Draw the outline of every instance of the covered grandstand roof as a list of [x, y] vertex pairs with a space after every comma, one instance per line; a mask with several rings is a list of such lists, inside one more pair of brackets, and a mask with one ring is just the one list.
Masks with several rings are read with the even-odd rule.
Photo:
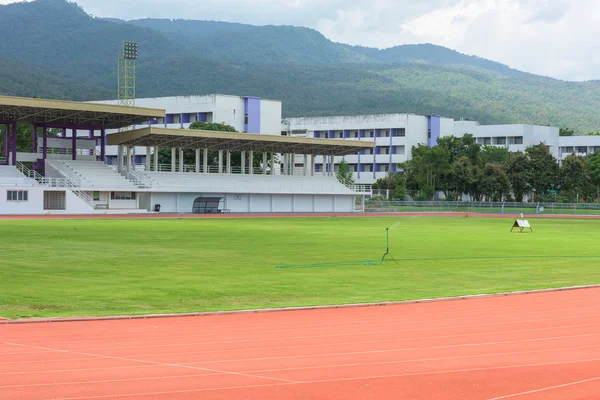
[[148, 127], [141, 129], [126, 131], [108, 135], [107, 140], [109, 145], [150, 146], [188, 148], [207, 148], [220, 150], [241, 151], [250, 151], [284, 153], [326, 155], [345, 155], [354, 154], [362, 150], [374, 148], [376, 143], [369, 141], [308, 138], [261, 134], [253, 134], [198, 130], [174, 129]]
[[152, 119], [164, 117], [166, 110], [124, 106], [43, 99], [0, 96], [0, 121], [15, 121], [19, 123], [27, 123], [43, 125], [66, 127], [88, 127], [115, 129], [146, 122]]

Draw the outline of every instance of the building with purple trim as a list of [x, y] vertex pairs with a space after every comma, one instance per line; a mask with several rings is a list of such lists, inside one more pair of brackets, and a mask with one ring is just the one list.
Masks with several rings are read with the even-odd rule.
[[[133, 126], [134, 129], [150, 125], [168, 128], [187, 128], [191, 123], [199, 121], [225, 123], [234, 127], [237, 131], [252, 134], [263, 134], [280, 135], [282, 106], [280, 101], [270, 100], [249, 96], [236, 96], [216, 94], [208, 95], [182, 96], [136, 99], [136, 106], [141, 107], [166, 109], [166, 116], [142, 125]], [[145, 149], [135, 148], [134, 152], [137, 164], [143, 164], [145, 159]], [[117, 155], [117, 148], [113, 146], [107, 146], [107, 156], [116, 159]], [[117, 100], [93, 102], [103, 104], [118, 104]]]
[[[317, 171], [333, 169], [335, 173], [339, 164], [343, 159], [347, 162], [354, 173], [355, 182], [366, 184], [372, 184], [376, 180], [383, 177], [390, 171], [396, 171], [397, 165], [410, 159], [412, 147], [421, 144], [435, 145], [440, 136], [450, 135], [454, 134], [454, 120], [450, 118], [409, 114], [381, 114], [374, 115], [288, 118], [282, 121], [282, 134], [286, 135], [319, 138], [329, 138], [368, 141], [375, 142], [376, 146], [373, 150], [367, 150], [355, 155], [334, 158], [332, 168], [330, 158], [323, 164], [323, 158], [318, 156], [314, 161]], [[296, 159], [296, 168], [302, 168], [304, 160]]]
[[523, 151], [530, 146], [542, 143], [546, 144], [554, 157], [560, 160], [559, 147], [559, 128], [546, 126], [521, 124], [481, 125], [478, 121], [464, 120], [454, 122], [454, 136], [461, 137], [467, 134], [472, 134], [477, 143], [485, 146], [504, 147], [512, 152]]

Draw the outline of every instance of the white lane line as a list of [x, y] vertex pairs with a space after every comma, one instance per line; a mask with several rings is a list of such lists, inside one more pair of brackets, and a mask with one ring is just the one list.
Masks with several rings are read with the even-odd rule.
[[[438, 327], [428, 327], [402, 331], [394, 330], [384, 330], [355, 332], [318, 335], [310, 335], [286, 337], [249, 339], [201, 342], [205, 344], [218, 344], [237, 343], [260, 342], [278, 340], [288, 341], [292, 340], [301, 339], [345, 337], [391, 333], [405, 333], [429, 331], [442, 329]], [[582, 315], [553, 318], [531, 319], [507, 322], [497, 322], [484, 324], [464, 325], [456, 325], [447, 327], [443, 327], [443, 329], [467, 329], [473, 327], [501, 326], [528, 323], [565, 320], [576, 319], [582, 319], [600, 316], [599, 314], [591, 314], [587, 315]], [[111, 348], [98, 348], [80, 349], [88, 351], [105, 350], [123, 348], [135, 348], [130, 346], [123, 346]], [[550, 327], [546, 329], [557, 329], [572, 326], [570, 325], [558, 325], [560, 326]], [[173, 340], [173, 338], [180, 338], [183, 336], [170, 336], [172, 337], [156, 338], [157, 339], [166, 339]], [[158, 345], [154, 346], [138, 346], [141, 347], [153, 347], [170, 346], [168, 345]], [[37, 354], [41, 352], [37, 351], [35, 352], [19, 353], [22, 354]], [[412, 340], [413, 338], [400, 339], [403, 340]], [[438, 336], [441, 337], [455, 337], [453, 336]], [[182, 337], [190, 337], [188, 334]], [[186, 345], [185, 342], [179, 345]], [[585, 326], [585, 323], [580, 326]], [[197, 338], [197, 336], [192, 337]]]
[[[400, 314], [397, 318], [384, 320], [383, 322], [369, 324], [370, 326], [393, 325], [401, 324], [406, 325], [439, 322], [467, 320], [487, 318], [488, 319], [495, 319], [501, 317], [510, 316], [517, 317], [529, 315], [538, 315], [541, 313], [550, 313], [565, 312], [578, 310], [599, 309], [600, 305], [598, 306], [569, 308], [563, 309], [538, 310], [521, 313], [510, 312], [505, 314], [491, 314], [485, 310], [475, 310], [481, 311], [481, 315], [474, 315], [471, 313], [469, 317], [456, 318], [451, 315], [447, 317], [438, 319], [432, 319], [406, 320], [406, 316]], [[319, 325], [308, 329], [319, 330], [323, 330], [342, 329], [356, 327], [356, 324], [348, 325], [327, 325], [323, 324], [318, 320], [297, 322], [295, 323], [306, 326], [312, 323]], [[293, 332], [295, 328], [276, 329], [256, 330], [261, 328], [260, 324], [254, 325], [253, 331], [247, 331], [237, 332], [241, 336], [251, 334]], [[203, 335], [196, 332], [195, 334], [185, 335], [176, 335], [135, 338], [135, 341], [144, 340], [169, 339], [191, 337], [214, 337], [214, 333]], [[132, 340], [130, 336], [125, 338], [103, 338], [82, 340], [76, 341], [70, 340], [51, 342], [55, 344], [63, 343], [68, 344], [82, 343], [112, 340], [116, 341], [123, 340]], [[178, 331], [205, 329], [209, 329], [212, 331], [219, 329], [208, 325], [203, 325], [181, 328], [174, 325], [166, 325], [164, 330], [180, 330]], [[53, 335], [41, 335], [35, 337], [41, 337], [47, 344], [48, 338]], [[365, 319], [370, 320], [382, 321], [383, 317], [379, 316]], [[431, 314], [439, 316], [439, 313], [416, 314], [422, 316]], [[21, 341], [22, 339], [12, 337], [8, 340]], [[339, 322], [347, 322], [347, 319], [340, 319]], [[521, 306], [517, 308], [520, 310], [528, 306]], [[508, 321], [504, 324], [513, 323], [512, 321]], [[289, 325], [294, 323], [290, 322], [283, 325]], [[283, 323], [277, 323], [278, 327]], [[502, 310], [509, 309], [504, 307]], [[240, 325], [240, 327], [248, 325]]]
[[186, 365], [170, 363], [164, 363], [153, 361], [143, 360], [126, 357], [118, 357], [72, 351], [59, 349], [54, 349], [14, 343], [5, 342], [3, 343], [16, 346], [36, 348], [47, 350], [52, 350], [59, 352], [89, 356], [107, 359], [114, 359], [139, 363], [149, 364], [168, 367], [185, 368], [218, 373], [226, 375], [233, 375], [257, 378], [290, 383], [297, 383], [296, 381], [285, 379], [281, 379], [249, 374], [219, 370], [209, 368], [197, 367]]
[[531, 394], [543, 392], [561, 388], [566, 387], [573, 386], [595, 381], [600, 380], [600, 376], [592, 378], [563, 384], [547, 387], [539, 389], [522, 392], [507, 395], [488, 399], [489, 400], [498, 400], [512, 398]]
[[441, 371], [405, 374], [398, 374], [344, 378], [298, 382], [299, 383], [277, 383], [258, 385], [235, 386], [173, 391], [151, 392], [92, 396], [61, 398], [54, 398], [51, 400], [84, 400], [106, 398], [141, 397], [145, 397], [155, 395], [171, 395], [187, 393], [199, 393], [213, 391], [237, 390], [242, 389], [266, 387], [272, 387], [288, 385], [307, 385], [319, 383], [325, 383], [362, 380], [369, 379], [381, 379], [398, 378], [428, 375], [435, 375], [483, 371], [513, 369], [511, 368], [525, 368], [554, 365], [560, 365], [595, 362], [600, 361], [600, 357], [595, 359], [575, 360], [574, 361], [515, 365], [499, 367], [491, 367]]
[[219, 359], [215, 360], [210, 360], [198, 362], [182, 363], [182, 365], [192, 365], [212, 363], [224, 363], [239, 362], [258, 361], [282, 359], [303, 358], [312, 358], [333, 357], [349, 355], [388, 353], [442, 349], [466, 348], [482, 346], [493, 346], [507, 344], [539, 342], [563, 339], [571, 339], [589, 337], [595, 337], [600, 336], [600, 333], [593, 333], [591, 334], [571, 335], [551, 337], [513, 340], [509, 341], [482, 342], [478, 343], [470, 343], [454, 345], [418, 347], [406, 348], [395, 348], [389, 349], [331, 353], [294, 355], [250, 358], [234, 359], [223, 360]]
[[[548, 349], [514, 352], [492, 353], [462, 356], [442, 357], [417, 359], [399, 360], [380, 362], [358, 363], [353, 363], [329, 365], [323, 365], [303, 367], [285, 368], [256, 370], [242, 371], [244, 373], [284, 372], [314, 369], [337, 368], [363, 366], [386, 365], [401, 364], [413, 362], [425, 362], [487, 357], [541, 353], [594, 348], [600, 347], [600, 343], [599, 345]], [[208, 374], [199, 374], [164, 376], [145, 377], [135, 378], [86, 381], [72, 381], [45, 383], [13, 385], [0, 386], [0, 388], [18, 388], [48, 386], [57, 386], [124, 382], [176, 378], [199, 377], [206, 377], [223, 375], [219, 373], [212, 373]], [[117, 367], [120, 368], [129, 368], [127, 367]]]

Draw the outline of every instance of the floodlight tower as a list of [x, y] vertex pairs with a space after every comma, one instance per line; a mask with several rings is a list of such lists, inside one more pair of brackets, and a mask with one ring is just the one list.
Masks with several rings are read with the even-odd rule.
[[135, 80], [136, 61], [138, 57], [138, 43], [125, 41], [123, 43], [121, 56], [119, 57], [118, 78], [118, 104], [125, 106], [135, 106], [135, 96], [136, 78]]

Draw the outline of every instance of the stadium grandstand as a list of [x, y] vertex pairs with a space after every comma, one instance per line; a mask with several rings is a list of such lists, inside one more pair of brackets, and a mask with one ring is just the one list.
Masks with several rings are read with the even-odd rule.
[[[101, 104], [9, 97], [0, 97], [0, 122], [5, 132], [0, 169], [0, 214], [89, 213], [124, 213], [164, 212], [191, 213], [202, 209], [194, 206], [198, 198], [220, 199], [217, 206], [208, 208], [209, 212], [350, 212], [356, 209], [357, 199], [371, 193], [370, 185], [358, 185], [338, 180], [331, 167], [315, 172], [314, 158], [319, 155], [329, 160], [375, 146], [366, 142], [208, 131], [148, 127], [107, 134], [107, 130], [118, 130], [165, 117], [166, 110]], [[17, 124], [32, 125], [31, 152], [17, 146]], [[146, 147], [145, 163], [141, 165], [135, 165], [132, 148]], [[159, 164], [159, 148], [171, 151], [171, 164]], [[195, 150], [195, 163], [186, 166], [183, 155], [188, 148]], [[105, 156], [107, 145], [118, 146], [117, 161]], [[241, 154], [241, 166], [231, 166], [232, 153]], [[208, 151], [218, 151], [218, 163], [209, 163]], [[296, 168], [292, 160], [304, 156], [303, 168]]]

